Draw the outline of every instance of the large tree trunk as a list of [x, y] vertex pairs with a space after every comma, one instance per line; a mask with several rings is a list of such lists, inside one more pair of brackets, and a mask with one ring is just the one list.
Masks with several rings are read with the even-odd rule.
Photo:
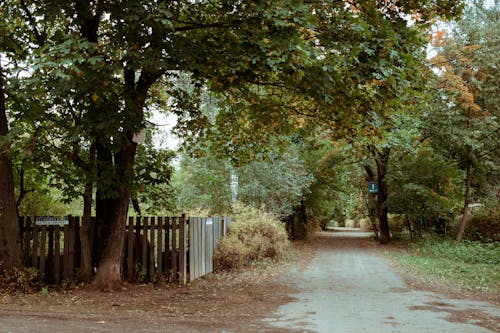
[[456, 237], [456, 241], [459, 242], [461, 241], [465, 230], [466, 224], [467, 221], [470, 213], [469, 205], [471, 200], [471, 187], [472, 179], [471, 164], [469, 163], [467, 164], [466, 173], [466, 185], [464, 203], [462, 218], [461, 219], [458, 232]]
[[366, 172], [368, 181], [372, 181], [376, 180], [378, 187], [378, 193], [373, 196], [373, 200], [379, 225], [378, 228], [378, 238], [380, 243], [385, 244], [391, 242], [390, 229], [388, 221], [388, 206], [387, 208], [388, 191], [385, 177], [386, 177], [390, 153], [390, 149], [386, 148], [380, 151], [374, 147], [369, 147], [369, 150], [376, 162], [377, 170], [376, 174], [369, 165], [365, 165], [364, 168]]
[[380, 159], [377, 159], [377, 181], [379, 189], [376, 200], [377, 213], [379, 221], [379, 239], [380, 243], [385, 244], [389, 243], [391, 241], [389, 224], [388, 221], [388, 209], [387, 205], [388, 193], [385, 177], [386, 176], [389, 156], [389, 153], [384, 151], [383, 153], [379, 154]]
[[[7, 268], [18, 267], [23, 267], [22, 256], [21, 236], [16, 209], [16, 203], [14, 189], [14, 183], [12, 165], [9, 155], [10, 147], [8, 143], [3, 143], [0, 141], [0, 261], [4, 263]], [[7, 135], [9, 131], [6, 109], [6, 105], [4, 89], [3, 72], [0, 58], [0, 140]]]
[[[80, 275], [82, 282], [88, 282], [92, 280], [94, 266], [92, 252], [93, 254], [91, 233], [93, 229], [91, 213], [92, 209], [93, 180], [90, 174], [87, 174], [87, 178], [85, 186], [85, 190], [83, 196], [83, 210], [82, 225], [80, 229], [81, 253]], [[90, 168], [86, 173], [90, 173], [95, 163], [96, 145], [92, 143], [89, 153], [89, 164]]]
[[98, 168], [112, 168], [116, 171], [117, 183], [111, 185], [114, 192], [112, 196], [103, 193], [110, 193], [110, 184], [105, 185], [109, 188], [102, 189], [99, 182], [96, 203], [96, 221], [99, 232], [94, 242], [102, 245], [96, 254], [99, 263], [94, 281], [95, 286], [102, 290], [115, 290], [123, 288], [122, 260], [126, 221], [130, 196], [130, 187], [127, 185], [133, 174], [133, 165], [135, 158], [137, 144], [132, 142], [132, 135], [128, 134], [128, 143], [121, 151], [114, 154], [114, 159], [110, 158], [113, 154], [103, 145], [97, 145], [97, 160]]

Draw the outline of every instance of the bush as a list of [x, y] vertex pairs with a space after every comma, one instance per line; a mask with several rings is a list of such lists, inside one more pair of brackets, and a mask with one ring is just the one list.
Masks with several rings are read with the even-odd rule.
[[237, 204], [234, 208], [233, 220], [230, 226], [228, 235], [219, 241], [214, 257], [215, 270], [221, 270], [239, 268], [261, 261], [279, 261], [285, 258], [290, 248], [290, 244], [283, 224], [271, 214], [263, 212], [253, 208]]
[[491, 209], [493, 210], [475, 213], [471, 216], [467, 222], [464, 237], [469, 240], [485, 242], [500, 242], [500, 209]]

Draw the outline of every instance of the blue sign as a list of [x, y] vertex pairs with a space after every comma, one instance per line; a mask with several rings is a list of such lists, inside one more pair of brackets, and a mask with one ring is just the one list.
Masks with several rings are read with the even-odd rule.
[[374, 181], [369, 181], [368, 184], [368, 192], [372, 194], [377, 194], [378, 192], [378, 183]]

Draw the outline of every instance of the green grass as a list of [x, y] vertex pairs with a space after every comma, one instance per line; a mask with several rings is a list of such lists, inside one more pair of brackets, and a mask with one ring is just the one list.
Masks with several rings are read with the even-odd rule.
[[407, 252], [394, 252], [390, 254], [397, 264], [416, 274], [436, 278], [442, 282], [464, 288], [474, 290], [482, 290], [494, 292], [500, 292], [500, 243], [493, 243], [485, 244], [477, 242], [465, 242], [458, 244], [443, 240], [439, 241], [428, 241], [412, 244]]

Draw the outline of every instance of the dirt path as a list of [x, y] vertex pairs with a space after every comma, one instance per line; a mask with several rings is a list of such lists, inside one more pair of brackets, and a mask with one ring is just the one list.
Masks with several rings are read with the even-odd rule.
[[310, 245], [304, 246], [304, 255], [299, 263], [286, 267], [287, 272], [283, 273], [284, 267], [253, 268], [242, 272], [212, 275], [187, 287], [142, 285], [128, 287], [126, 291], [114, 293], [103, 293], [86, 289], [66, 291], [50, 291], [47, 296], [34, 295], [12, 295], [0, 294], [0, 333], [59, 333], [114, 332], [118, 333], [157, 332], [171, 333], [178, 332], [336, 332], [340, 333], [359, 332], [382, 333], [399, 332], [410, 333], [433, 332], [474, 333], [500, 331], [500, 310], [487, 302], [452, 299], [440, 293], [418, 291], [410, 288], [377, 250], [375, 243], [368, 240], [366, 233], [352, 232], [321, 233]]
[[292, 270], [282, 278], [282, 283], [295, 284], [298, 290], [293, 296], [297, 300], [283, 305], [271, 316], [265, 320], [272, 326], [310, 332], [346, 333], [375, 332], [401, 332], [410, 333], [434, 332], [451, 333], [500, 332], [500, 309], [490, 303], [450, 298], [440, 293], [419, 291], [410, 289], [399, 274], [394, 270], [386, 259], [373, 250], [373, 243], [366, 240], [367, 233], [350, 232], [321, 233], [317, 239], [317, 252], [308, 266]]

